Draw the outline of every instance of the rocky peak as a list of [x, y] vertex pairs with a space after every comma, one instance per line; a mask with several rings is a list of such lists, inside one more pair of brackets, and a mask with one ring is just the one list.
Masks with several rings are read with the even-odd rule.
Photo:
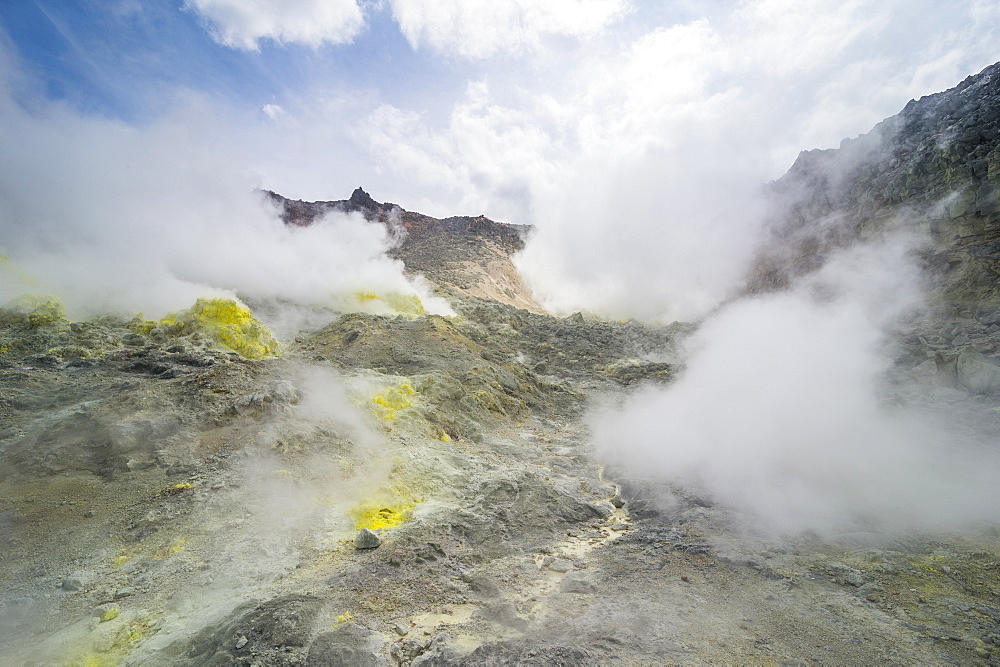
[[410, 273], [419, 274], [447, 293], [494, 299], [502, 303], [536, 312], [541, 310], [521, 281], [510, 257], [522, 249], [529, 226], [496, 222], [484, 216], [457, 216], [441, 219], [406, 210], [393, 203], [379, 203], [359, 186], [347, 200], [309, 202], [288, 199], [272, 191], [264, 192], [279, 208], [281, 219], [289, 226], [307, 226], [331, 211], [359, 212], [369, 221], [383, 224], [390, 228], [398, 242], [392, 251], [393, 256], [402, 261]]
[[361, 187], [357, 187], [353, 192], [348, 202], [352, 205], [360, 209], [373, 210], [378, 210], [381, 206], [366, 192]]

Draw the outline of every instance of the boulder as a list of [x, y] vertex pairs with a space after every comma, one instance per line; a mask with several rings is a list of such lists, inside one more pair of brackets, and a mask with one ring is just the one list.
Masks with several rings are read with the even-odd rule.
[[956, 381], [958, 386], [974, 394], [993, 394], [1000, 393], [1000, 365], [994, 360], [972, 349], [964, 349], [959, 354], [956, 360]]
[[338, 665], [364, 667], [381, 667], [388, 664], [385, 658], [378, 655], [383, 643], [381, 636], [376, 632], [351, 623], [345, 623], [331, 631], [322, 633], [316, 637], [310, 645], [305, 664], [311, 666], [331, 666]]

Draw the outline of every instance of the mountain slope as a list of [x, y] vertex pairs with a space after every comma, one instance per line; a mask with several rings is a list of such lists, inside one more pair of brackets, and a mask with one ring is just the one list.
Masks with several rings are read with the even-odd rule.
[[291, 200], [268, 190], [267, 195], [277, 205], [286, 224], [300, 226], [312, 224], [328, 212], [359, 213], [369, 220], [387, 225], [398, 241], [391, 254], [403, 261], [409, 273], [422, 276], [445, 293], [485, 298], [539, 313], [541, 309], [531, 296], [511, 262], [511, 256], [523, 248], [525, 235], [531, 230], [525, 226], [495, 222], [482, 216], [474, 217], [459, 216], [440, 219], [405, 210], [394, 204], [376, 202], [362, 188], [357, 188], [348, 200], [310, 202]]
[[845, 140], [839, 149], [804, 151], [786, 174], [772, 185], [772, 244], [760, 258], [749, 280], [753, 290], [781, 288], [794, 278], [817, 268], [832, 249], [904, 229], [922, 242], [921, 255], [935, 287], [939, 306], [982, 309], [1000, 305], [1000, 62], [967, 79], [954, 88], [912, 101], [898, 114], [878, 124], [872, 131], [853, 140]]

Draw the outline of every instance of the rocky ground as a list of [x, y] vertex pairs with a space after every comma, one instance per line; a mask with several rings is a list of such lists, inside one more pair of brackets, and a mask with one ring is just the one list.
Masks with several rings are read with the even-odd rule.
[[[749, 532], [738, 514], [694, 493], [603, 468], [596, 459], [582, 418], [589, 401], [668, 381], [683, 369], [680, 344], [693, 327], [558, 319], [487, 300], [452, 296], [458, 317], [395, 317], [349, 314], [285, 343], [279, 356], [252, 360], [222, 349], [204, 334], [176, 334], [111, 317], [84, 323], [7, 313], [0, 335], [0, 416], [0, 597], [3, 664], [594, 664], [614, 662], [853, 662], [993, 664], [1000, 660], [1000, 534], [880, 536], [862, 531], [830, 539]], [[896, 398], [943, 410], [983, 412], [996, 406], [990, 396], [997, 325], [985, 320], [925, 320], [901, 333]], [[358, 538], [367, 526], [376, 539], [359, 545]]]

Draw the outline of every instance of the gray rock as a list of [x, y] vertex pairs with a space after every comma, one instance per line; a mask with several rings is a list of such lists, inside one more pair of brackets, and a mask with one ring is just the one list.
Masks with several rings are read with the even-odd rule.
[[86, 572], [79, 571], [71, 574], [64, 578], [61, 585], [64, 590], [73, 592], [81, 590], [89, 586], [92, 579], [91, 575]]
[[845, 583], [855, 587], [862, 587], [868, 580], [861, 571], [838, 562], [832, 562], [826, 565], [826, 569], [837, 578], [841, 580]]
[[431, 641], [408, 637], [394, 643], [390, 650], [390, 655], [397, 664], [403, 664], [412, 663], [418, 657], [429, 649]]
[[469, 664], [480, 665], [569, 665], [596, 664], [600, 662], [597, 655], [589, 650], [577, 647], [558, 645], [545, 645], [516, 640], [504, 640], [506, 641], [489, 642], [482, 644], [464, 660]]
[[605, 501], [596, 502], [588, 503], [588, 508], [597, 516], [602, 519], [607, 519], [614, 513], [615, 507], [612, 503]]
[[389, 663], [378, 654], [384, 642], [378, 633], [352, 623], [344, 623], [332, 631], [323, 633], [317, 636], [310, 645], [305, 664], [313, 666], [383, 667]]
[[974, 350], [965, 349], [960, 352], [956, 361], [956, 379], [959, 386], [975, 394], [989, 394], [1000, 393], [1000, 366], [993, 360]]
[[574, 566], [570, 560], [561, 558], [557, 558], [547, 565], [548, 568], [553, 571], [563, 573], [569, 572], [573, 570]]
[[978, 321], [983, 324], [989, 326], [1000, 325], [1000, 308], [990, 308], [976, 311], [975, 316]]
[[[307, 595], [287, 595], [264, 602], [252, 601], [239, 606], [226, 618], [219, 623], [207, 626], [192, 636], [177, 640], [162, 650], [165, 661], [174, 664], [237, 664], [237, 658], [233, 651], [253, 651], [259, 656], [282, 655], [291, 647], [304, 647], [308, 645], [315, 619], [323, 604], [320, 599]], [[248, 638], [248, 643], [241, 649], [235, 649], [236, 639], [242, 636]], [[270, 661], [262, 660], [265, 664], [280, 664], [277, 658]]]
[[364, 527], [358, 534], [355, 539], [355, 545], [357, 549], [373, 549], [378, 547], [381, 543], [381, 539], [374, 532]]
[[472, 597], [482, 600], [487, 600], [500, 598], [503, 594], [495, 582], [486, 576], [478, 574], [471, 574], [463, 577], [469, 588]]
[[519, 616], [513, 604], [509, 602], [499, 602], [481, 607], [474, 612], [473, 617], [481, 618], [523, 631], [527, 627], [528, 621]]
[[460, 661], [458, 654], [449, 646], [450, 638], [447, 633], [438, 633], [431, 641], [420, 655], [414, 658], [410, 664], [413, 667], [432, 667], [452, 665], [459, 663]]
[[135, 333], [131, 333], [124, 336], [122, 341], [125, 345], [132, 346], [140, 346], [145, 343], [145, 339], [142, 335]]
[[287, 410], [289, 406], [296, 404], [301, 400], [302, 394], [292, 383], [286, 380], [268, 382], [259, 391], [241, 396], [234, 402], [233, 407], [237, 414], [258, 417], [269, 415], [279, 414]]
[[596, 593], [597, 590], [595, 585], [589, 576], [581, 572], [571, 572], [564, 577], [560, 585], [560, 590], [566, 593], [589, 594]]

